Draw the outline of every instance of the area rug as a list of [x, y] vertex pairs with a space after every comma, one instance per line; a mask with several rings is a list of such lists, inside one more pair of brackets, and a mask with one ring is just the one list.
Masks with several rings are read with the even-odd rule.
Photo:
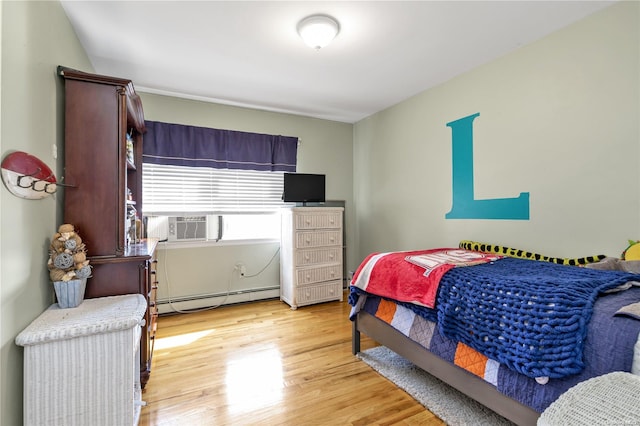
[[389, 349], [383, 346], [379, 346], [359, 353], [357, 356], [379, 373], [405, 391], [430, 411], [450, 426], [476, 426], [480, 425], [503, 426], [513, 426], [513, 423], [485, 407], [421, 369]]

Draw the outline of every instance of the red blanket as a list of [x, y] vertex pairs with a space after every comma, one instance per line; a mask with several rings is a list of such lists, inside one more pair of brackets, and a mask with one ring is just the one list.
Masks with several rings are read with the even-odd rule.
[[454, 248], [440, 248], [427, 250], [370, 254], [361, 264], [354, 275], [351, 284], [367, 292], [399, 301], [413, 303], [435, 309], [435, 301], [441, 277], [448, 271], [457, 266], [468, 266], [493, 261], [501, 258], [502, 256]]

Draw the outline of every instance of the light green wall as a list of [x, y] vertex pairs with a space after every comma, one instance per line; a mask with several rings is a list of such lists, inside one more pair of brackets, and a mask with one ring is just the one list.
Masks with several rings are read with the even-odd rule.
[[[71, 27], [59, 2], [25, 2], [3, 1], [0, 5], [2, 11], [1, 40], [1, 126], [0, 151], [3, 158], [12, 151], [25, 151], [40, 158], [54, 170], [59, 180], [62, 174], [60, 149], [59, 161], [52, 157], [52, 145], [63, 146], [63, 84], [56, 74], [56, 65], [65, 65], [91, 71], [91, 66]], [[17, 334], [53, 302], [53, 291], [46, 268], [48, 242], [62, 220], [60, 194], [41, 200], [27, 200], [15, 197], [3, 185], [0, 191], [0, 231], [1, 235], [0, 252], [0, 368], [2, 372], [0, 394], [0, 424], [10, 426], [22, 424], [22, 348], [15, 345], [14, 340]]]
[[[347, 258], [349, 270], [353, 270], [359, 261], [356, 255], [353, 198], [352, 192], [353, 184], [352, 166], [353, 162], [353, 126], [349, 124], [292, 115], [241, 108], [141, 92], [138, 88], [144, 107], [145, 118], [149, 120], [224, 129], [299, 137], [301, 141], [298, 151], [298, 172], [326, 174], [327, 199], [346, 201]], [[278, 249], [278, 244], [259, 244], [254, 246], [246, 245], [221, 246], [191, 249], [159, 250], [160, 278], [159, 298], [163, 299], [197, 295], [225, 293], [229, 287], [232, 291], [279, 286], [279, 261], [278, 257], [259, 277], [234, 280], [233, 267], [239, 261], [246, 265], [248, 275], [260, 271]]]
[[[354, 128], [354, 175], [357, 234], [360, 260], [369, 252], [455, 246], [463, 239], [513, 246], [554, 256], [574, 257], [601, 253], [618, 257], [629, 238], [640, 239], [639, 119], [640, 115], [639, 2], [621, 2], [515, 52], [464, 74], [357, 123]], [[452, 153], [451, 130], [446, 123], [479, 112], [473, 129], [475, 199], [516, 197], [522, 192], [530, 192], [530, 220], [444, 220], [452, 205]]]
[[[160, 283], [158, 293], [159, 309], [162, 313], [264, 299], [279, 297], [279, 243], [275, 243], [201, 246], [197, 248], [166, 248], [166, 244], [161, 244], [158, 253], [158, 279]], [[246, 276], [241, 278], [234, 268], [238, 262], [246, 266]], [[188, 300], [180, 302], [181, 297]], [[212, 295], [221, 295], [213, 298]]]

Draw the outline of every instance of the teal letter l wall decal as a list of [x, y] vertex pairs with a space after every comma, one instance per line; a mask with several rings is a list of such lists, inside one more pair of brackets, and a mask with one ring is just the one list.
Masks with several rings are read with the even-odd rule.
[[448, 123], [446, 125], [452, 129], [452, 196], [453, 200], [451, 210], [445, 215], [445, 219], [480, 219], [529, 220], [529, 192], [523, 192], [516, 198], [506, 198], [479, 200], [474, 199], [473, 146], [473, 120], [481, 114], [477, 113]]

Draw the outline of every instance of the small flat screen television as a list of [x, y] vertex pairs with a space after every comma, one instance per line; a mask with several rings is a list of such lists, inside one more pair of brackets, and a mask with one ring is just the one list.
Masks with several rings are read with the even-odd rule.
[[284, 177], [283, 202], [290, 202], [303, 203], [312, 202], [325, 202], [325, 174], [285, 173], [284, 173]]

